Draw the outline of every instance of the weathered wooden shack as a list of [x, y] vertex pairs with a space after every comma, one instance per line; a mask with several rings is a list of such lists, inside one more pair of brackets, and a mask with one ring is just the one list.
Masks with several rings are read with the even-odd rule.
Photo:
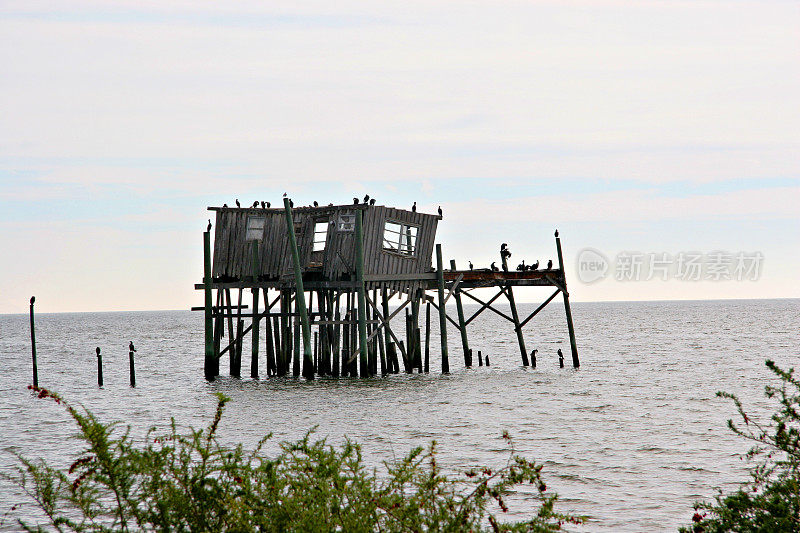
[[[211, 227], [204, 233], [205, 270], [203, 283], [195, 287], [205, 291], [205, 313], [206, 344], [205, 375], [210, 380], [219, 374], [219, 359], [228, 352], [231, 375], [240, 376], [243, 340], [249, 332], [252, 342], [251, 377], [259, 377], [260, 329], [263, 323], [267, 375], [301, 374], [310, 379], [317, 375], [371, 375], [398, 372], [402, 361], [405, 372], [429, 371], [431, 305], [439, 313], [441, 371], [449, 372], [446, 330], [448, 321], [460, 331], [466, 367], [473, 362], [466, 326], [487, 308], [512, 322], [517, 333], [523, 365], [529, 364], [521, 329], [560, 292], [564, 296], [574, 367], [579, 365], [557, 231], [558, 268], [509, 272], [502, 252], [503, 270], [457, 270], [453, 260], [448, 271], [442, 266], [441, 245], [435, 245], [436, 228], [442, 216], [366, 203], [296, 207], [286, 197], [282, 208], [255, 207], [250, 208], [208, 207], [216, 215], [212, 254]], [[518, 316], [512, 286], [554, 286], [555, 293], [524, 320]], [[398, 338], [391, 326], [392, 320], [405, 308], [405, 339]], [[485, 302], [470, 292], [475, 288], [498, 287], [499, 293]], [[466, 320], [461, 296], [474, 300], [482, 306]], [[504, 295], [511, 306], [511, 317], [491, 304]], [[457, 307], [457, 320], [447, 314], [445, 303], [452, 295]], [[242, 294], [247, 290], [252, 293], [252, 311], [247, 313]], [[426, 311], [423, 360], [423, 336], [419, 324], [422, 303]], [[388, 301], [397, 295], [403, 298], [402, 304], [390, 313]], [[231, 293], [238, 290], [236, 302]], [[436, 290], [436, 298], [427, 294]], [[436, 251], [436, 265], [431, 261]]]

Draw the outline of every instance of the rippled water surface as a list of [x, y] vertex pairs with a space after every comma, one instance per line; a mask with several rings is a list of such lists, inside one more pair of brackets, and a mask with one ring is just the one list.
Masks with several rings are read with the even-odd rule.
[[[251, 445], [269, 431], [279, 440], [298, 438], [312, 426], [336, 442], [347, 436], [363, 444], [370, 463], [402, 455], [412, 447], [437, 438], [442, 462], [452, 468], [483, 464], [502, 464], [506, 457], [500, 434], [505, 428], [514, 436], [519, 453], [543, 463], [548, 486], [560, 494], [560, 509], [591, 516], [583, 531], [670, 531], [689, 520], [693, 500], [713, 495], [715, 487], [732, 488], [747, 475], [741, 456], [748, 446], [728, 433], [724, 423], [734, 412], [731, 403], [714, 397], [717, 389], [737, 393], [754, 412], [767, 410], [762, 388], [771, 379], [763, 361], [770, 357], [785, 366], [797, 366], [800, 343], [800, 300], [572, 304], [582, 365], [579, 371], [558, 368], [556, 349], [570, 355], [562, 305], [553, 303], [526, 327], [527, 349], [538, 348], [538, 369], [522, 368], [514, 330], [500, 316], [486, 312], [469, 325], [472, 348], [490, 355], [492, 366], [465, 370], [457, 331], [449, 331], [451, 375], [439, 375], [438, 336], [433, 337], [430, 375], [394, 375], [387, 378], [295, 380], [291, 378], [235, 379], [224, 376], [211, 384], [202, 380], [202, 313], [170, 312], [43, 314], [36, 316], [40, 384], [88, 406], [104, 420], [121, 420], [140, 429], [175, 417], [180, 424], [206, 424], [217, 400], [212, 393], [220, 390], [232, 397], [222, 429], [224, 440]], [[64, 464], [77, 444], [67, 438], [74, 432], [61, 408], [33, 398], [26, 388], [30, 381], [30, 341], [27, 315], [0, 315], [0, 471], [9, 472], [15, 464], [12, 450]], [[21, 499], [15, 487], [0, 479], [0, 516]], [[128, 388], [128, 340], [137, 345], [137, 388]], [[105, 388], [97, 389], [95, 346], [103, 348]], [[245, 361], [242, 375], [250, 375]], [[21, 509], [30, 516], [30, 505]]]

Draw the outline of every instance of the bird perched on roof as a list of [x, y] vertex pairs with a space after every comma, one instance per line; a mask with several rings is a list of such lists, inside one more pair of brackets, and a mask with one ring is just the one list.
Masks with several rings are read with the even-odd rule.
[[441, 217], [443, 213], [442, 210], [441, 206], [439, 206], [438, 209], [438, 215]]
[[294, 206], [293, 202], [294, 201], [290, 199], [289, 202], [290, 207], [293, 207]]
[[499, 271], [499, 270], [496, 265], [495, 262], [492, 262], [490, 266], [491, 270], [495, 272]]
[[469, 270], [473, 270], [474, 267], [472, 262], [470, 260], [469, 262]]
[[417, 208], [416, 201], [415, 201], [412, 206], [412, 212], [416, 212]]
[[259, 202], [257, 201], [255, 201], [252, 207], [255, 208], [257, 208], [259, 206]]
[[130, 341], [129, 346], [129, 351], [134, 352], [138, 351], [136, 350], [132, 341]]
[[235, 199], [235, 203], [238, 209], [239, 207], [240, 209], [241, 205], [238, 199]]
[[317, 201], [315, 201], [317, 200], [313, 201], [313, 207], [319, 207], [319, 205]]
[[266, 208], [270, 208], [271, 206], [271, 204], [268, 200], [266, 203]]
[[368, 194], [364, 196], [364, 198], [363, 203], [366, 204], [369, 202], [370, 196]]
[[265, 209], [266, 207], [266, 203], [263, 201], [261, 201], [260, 204], [262, 209]]
[[539, 266], [539, 260], [538, 260], [532, 265], [531, 266], [531, 270], [537, 270]]
[[548, 260], [547, 269], [547, 270], [551, 270], [552, 268], [552, 262], [553, 264], [552, 260]]
[[353, 203], [354, 205], [358, 205], [359, 203], [359, 199], [355, 197], [353, 199]]
[[227, 209], [228, 207], [227, 203], [224, 203], [222, 207], [223, 209]]
[[212, 227], [212, 225], [210, 219], [208, 219], [207, 231], [210, 231]]
[[524, 258], [522, 261], [516, 268], [517, 271], [523, 271], [527, 270], [527, 266], [525, 265]]
[[369, 201], [369, 205], [374, 206], [376, 202], [375, 198], [371, 198]]

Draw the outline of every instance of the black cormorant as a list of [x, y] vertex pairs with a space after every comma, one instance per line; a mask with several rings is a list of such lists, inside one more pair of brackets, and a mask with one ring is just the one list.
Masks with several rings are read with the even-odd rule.
[[469, 262], [469, 270], [473, 270], [474, 267], [472, 262], [470, 260]]
[[266, 207], [266, 203], [263, 201], [261, 201], [260, 204], [262, 209], [265, 209]]
[[224, 203], [222, 207], [224, 209], [228, 208], [228, 207], [227, 203]]
[[129, 351], [131, 352], [135, 352], [138, 350], [136, 350], [132, 341], [130, 341], [129, 344]]
[[531, 266], [531, 270], [538, 270], [539, 265], [539, 261], [538, 260], [532, 265]]
[[317, 200], [313, 201], [313, 206], [315, 207], [319, 207], [319, 205], [317, 201], [315, 201]]
[[259, 206], [259, 202], [257, 201], [255, 201], [252, 207], [255, 208], [257, 208]]
[[368, 194], [364, 196], [363, 204], [368, 204], [370, 197]]
[[442, 209], [440, 205], [438, 208], [438, 213], [440, 217], [443, 215]]
[[212, 227], [212, 225], [210, 219], [208, 219], [207, 231], [210, 231]]
[[266, 203], [266, 208], [270, 208], [271, 206], [271, 204], [268, 200]]
[[355, 197], [353, 199], [353, 203], [354, 205], [358, 205], [359, 203], [359, 199]]
[[416, 205], [416, 201], [415, 201], [412, 206], [412, 212], [416, 212], [417, 207]]
[[30, 299], [30, 304], [33, 305], [35, 301], [35, 296], [32, 296]]
[[490, 266], [491, 270], [495, 272], [499, 271], [499, 270], [496, 265], [495, 262], [492, 262]]
[[547, 270], [551, 270], [552, 268], [552, 262], [553, 264], [552, 260], [548, 260], [547, 269]]
[[241, 205], [238, 199], [235, 199], [235, 203], [238, 209], [239, 207], [240, 209]]
[[373, 198], [369, 200], [369, 205], [374, 206], [376, 202], [375, 198]]

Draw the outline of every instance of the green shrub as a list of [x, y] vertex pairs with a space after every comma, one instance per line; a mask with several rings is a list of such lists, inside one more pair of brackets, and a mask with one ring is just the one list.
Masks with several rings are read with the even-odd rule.
[[[220, 395], [214, 419], [208, 428], [180, 430], [173, 421], [166, 435], [151, 430], [140, 444], [117, 424], [104, 424], [85, 408], [76, 409], [47, 389], [34, 389], [41, 398], [49, 398], [64, 406], [78, 426], [83, 449], [66, 472], [20, 456], [21, 465], [15, 475], [9, 477], [33, 499], [48, 518], [46, 526], [33, 526], [17, 519], [28, 532], [49, 529], [60, 531], [203, 531], [293, 531], [304, 532], [327, 531], [557, 531], [564, 522], [583, 523], [583, 519], [554, 511], [557, 496], [546, 491], [540, 466], [515, 454], [510, 437], [503, 435], [510, 449], [507, 464], [498, 470], [483, 468], [471, 470], [456, 478], [446, 476], [438, 466], [435, 440], [428, 448], [415, 448], [399, 462], [387, 464], [384, 477], [365, 467], [359, 445], [349, 441], [336, 448], [323, 440], [311, 441], [312, 431], [296, 443], [283, 443], [277, 457], [266, 457], [261, 450], [269, 435], [252, 451], [245, 451], [242, 446], [228, 447], [216, 440], [217, 429], [228, 398]], [[513, 498], [531, 506], [527, 520], [510, 523], [498, 518], [508, 510], [507, 498], [522, 484], [533, 485], [533, 496]]]
[[750, 471], [751, 479], [734, 492], [729, 494], [718, 493], [713, 502], [696, 503], [692, 525], [679, 529], [683, 532], [707, 533], [728, 532], [800, 532], [800, 409], [800, 383], [794, 376], [794, 369], [784, 371], [768, 360], [765, 365], [781, 380], [780, 387], [768, 386], [764, 390], [767, 397], [777, 401], [777, 408], [770, 421], [763, 424], [747, 415], [739, 399], [729, 393], [717, 392], [718, 396], [730, 399], [734, 402], [741, 420], [738, 424], [728, 419], [728, 426], [737, 435], [753, 443], [745, 458], [754, 463]]

